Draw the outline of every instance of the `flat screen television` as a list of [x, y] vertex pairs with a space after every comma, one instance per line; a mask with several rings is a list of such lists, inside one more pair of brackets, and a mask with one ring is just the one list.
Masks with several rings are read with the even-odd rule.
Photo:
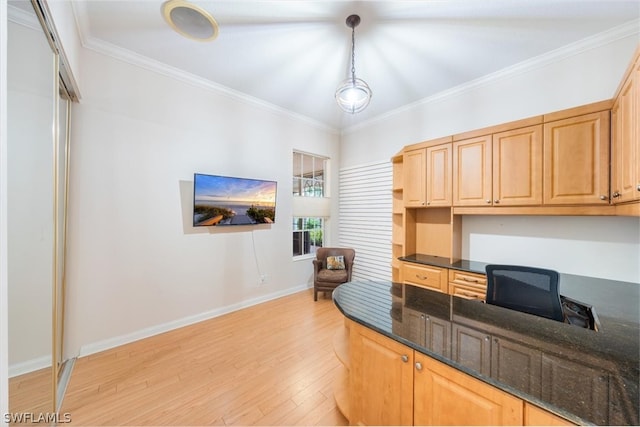
[[270, 224], [275, 223], [275, 217], [277, 182], [273, 181], [194, 173], [194, 182], [193, 226], [220, 226]]

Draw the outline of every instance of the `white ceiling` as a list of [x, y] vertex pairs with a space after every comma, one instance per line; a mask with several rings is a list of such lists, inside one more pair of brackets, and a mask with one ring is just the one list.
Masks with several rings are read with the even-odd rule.
[[[94, 48], [153, 64], [172, 67], [212, 83], [226, 91], [253, 98], [306, 117], [335, 129], [342, 129], [473, 80], [622, 25], [638, 25], [640, 14], [640, 0], [519, 0], [305, 1], [301, 0], [259, 1], [234, 0], [230, 1], [192, 0], [215, 17], [220, 27], [219, 37], [211, 42], [198, 42], [183, 37], [171, 29], [163, 19], [161, 11], [162, 0], [72, 0], [84, 43]], [[354, 115], [343, 113], [335, 104], [334, 93], [339, 83], [347, 77], [350, 66], [350, 31], [344, 19], [352, 13], [360, 14], [362, 22], [356, 29], [356, 75], [366, 81], [374, 92], [371, 104], [364, 112]]]

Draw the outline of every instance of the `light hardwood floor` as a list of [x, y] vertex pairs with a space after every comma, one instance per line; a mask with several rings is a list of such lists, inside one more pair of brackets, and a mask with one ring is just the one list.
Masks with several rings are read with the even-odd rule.
[[[53, 386], [53, 381], [51, 367], [15, 377], [9, 379], [9, 410], [10, 414], [23, 414], [27, 413], [36, 415], [43, 413], [51, 413], [53, 410], [53, 402], [52, 398]], [[29, 424], [26, 420], [23, 424]]]
[[183, 328], [79, 359], [74, 368], [61, 412], [70, 414], [73, 425], [347, 425], [347, 421], [337, 409], [333, 395], [333, 383], [340, 366], [332, 347], [332, 337], [344, 319], [328, 296], [314, 303], [312, 291], [304, 291]]

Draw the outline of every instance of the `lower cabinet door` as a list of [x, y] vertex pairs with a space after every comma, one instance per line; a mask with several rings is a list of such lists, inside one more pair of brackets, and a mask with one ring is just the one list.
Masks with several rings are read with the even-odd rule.
[[525, 402], [524, 407], [524, 426], [573, 426], [574, 424], [562, 418], [532, 404]]
[[414, 425], [522, 425], [523, 415], [523, 404], [522, 400], [433, 359], [416, 352], [415, 357], [414, 400]]
[[350, 383], [351, 387], [350, 398], [350, 416], [349, 420], [351, 425], [413, 425], [413, 363], [414, 351], [408, 347], [356, 323], [352, 323], [350, 330]]

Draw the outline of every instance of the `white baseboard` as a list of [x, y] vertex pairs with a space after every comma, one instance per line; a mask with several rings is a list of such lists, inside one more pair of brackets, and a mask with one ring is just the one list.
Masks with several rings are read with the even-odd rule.
[[251, 299], [234, 304], [162, 324], [147, 328], [128, 334], [112, 338], [81, 346], [78, 357], [83, 357], [93, 354], [156, 335], [213, 318], [255, 305], [305, 290], [310, 288], [308, 284], [304, 284]]
[[30, 360], [9, 365], [9, 378], [17, 376], [35, 371], [42, 369], [51, 367], [51, 356], [48, 355]]

